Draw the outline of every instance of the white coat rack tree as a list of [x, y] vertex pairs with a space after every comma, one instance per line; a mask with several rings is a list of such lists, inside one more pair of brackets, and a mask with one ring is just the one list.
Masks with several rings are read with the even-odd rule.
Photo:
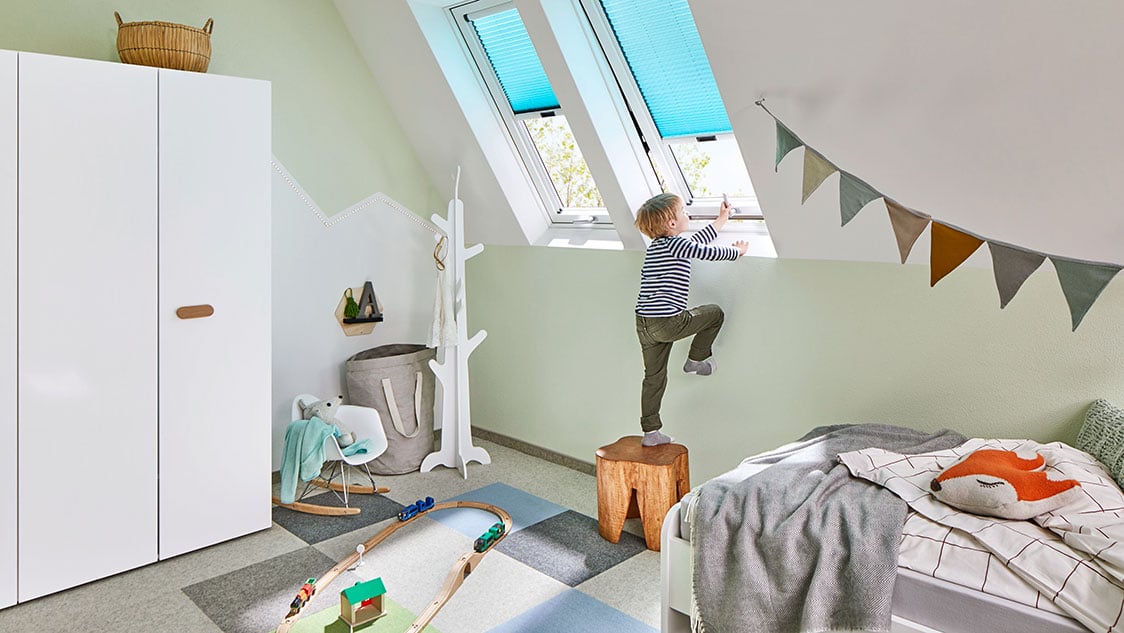
[[464, 264], [469, 259], [483, 251], [483, 244], [465, 247], [463, 239], [463, 205], [459, 197], [459, 184], [460, 170], [458, 166], [453, 197], [449, 205], [446, 219], [434, 214], [430, 219], [447, 235], [449, 252], [446, 258], [447, 274], [451, 275], [455, 296], [454, 318], [456, 327], [456, 344], [439, 348], [439, 362], [432, 359], [429, 363], [442, 387], [442, 413], [440, 449], [427, 455], [420, 466], [420, 472], [427, 472], [440, 465], [459, 469], [467, 480], [467, 464], [472, 461], [487, 465], [492, 461], [486, 449], [472, 445], [469, 394], [468, 358], [486, 337], [488, 333], [482, 329], [470, 338], [467, 335], [466, 301]]

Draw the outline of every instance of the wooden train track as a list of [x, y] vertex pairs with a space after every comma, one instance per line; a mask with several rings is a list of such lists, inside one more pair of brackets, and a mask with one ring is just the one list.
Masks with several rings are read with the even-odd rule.
[[[408, 628], [406, 633], [418, 633], [423, 630], [460, 587], [468, 575], [472, 573], [483, 557], [497, 545], [512, 529], [512, 519], [506, 511], [494, 505], [475, 501], [451, 501], [436, 504], [426, 512], [421, 512], [405, 521], [399, 521], [386, 527], [364, 543], [364, 553], [369, 552], [393, 533], [419, 518], [435, 511], [458, 508], [473, 508], [487, 511], [499, 517], [504, 524], [504, 531], [489, 547], [482, 552], [471, 551], [461, 556], [453, 566], [436, 597]], [[351, 567], [358, 561], [360, 553], [354, 552], [336, 564], [315, 581], [315, 593], [320, 593], [344, 571]], [[287, 633], [295, 622], [301, 617], [303, 609], [285, 618], [276, 629], [276, 633]]]

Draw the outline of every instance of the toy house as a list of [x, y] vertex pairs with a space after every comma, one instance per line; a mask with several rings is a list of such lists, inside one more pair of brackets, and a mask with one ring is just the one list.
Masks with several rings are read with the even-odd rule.
[[340, 619], [349, 624], [349, 630], [353, 631], [355, 627], [372, 622], [385, 614], [383, 597], [386, 591], [383, 581], [379, 577], [369, 581], [357, 583], [351, 587], [342, 591], [340, 595]]

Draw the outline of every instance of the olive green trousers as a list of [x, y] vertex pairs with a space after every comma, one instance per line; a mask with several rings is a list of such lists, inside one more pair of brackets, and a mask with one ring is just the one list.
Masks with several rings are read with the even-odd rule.
[[662, 428], [660, 409], [667, 382], [667, 367], [673, 342], [695, 335], [688, 354], [690, 360], [701, 361], [711, 357], [713, 343], [724, 321], [724, 313], [718, 305], [709, 304], [683, 311], [677, 315], [666, 317], [636, 317], [637, 334], [642, 350], [645, 371], [641, 393], [641, 427], [644, 433]]

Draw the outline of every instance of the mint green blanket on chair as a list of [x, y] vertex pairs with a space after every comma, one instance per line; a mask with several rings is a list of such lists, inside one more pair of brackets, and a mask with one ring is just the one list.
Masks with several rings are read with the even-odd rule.
[[[295, 499], [298, 480], [307, 482], [318, 476], [321, 471], [326, 458], [323, 441], [329, 436], [340, 436], [339, 426], [328, 424], [316, 416], [308, 420], [295, 420], [287, 427], [280, 471], [281, 479], [281, 487], [280, 496], [282, 503], [291, 504]], [[343, 454], [348, 456], [369, 451], [370, 440], [364, 439], [342, 449]]]

